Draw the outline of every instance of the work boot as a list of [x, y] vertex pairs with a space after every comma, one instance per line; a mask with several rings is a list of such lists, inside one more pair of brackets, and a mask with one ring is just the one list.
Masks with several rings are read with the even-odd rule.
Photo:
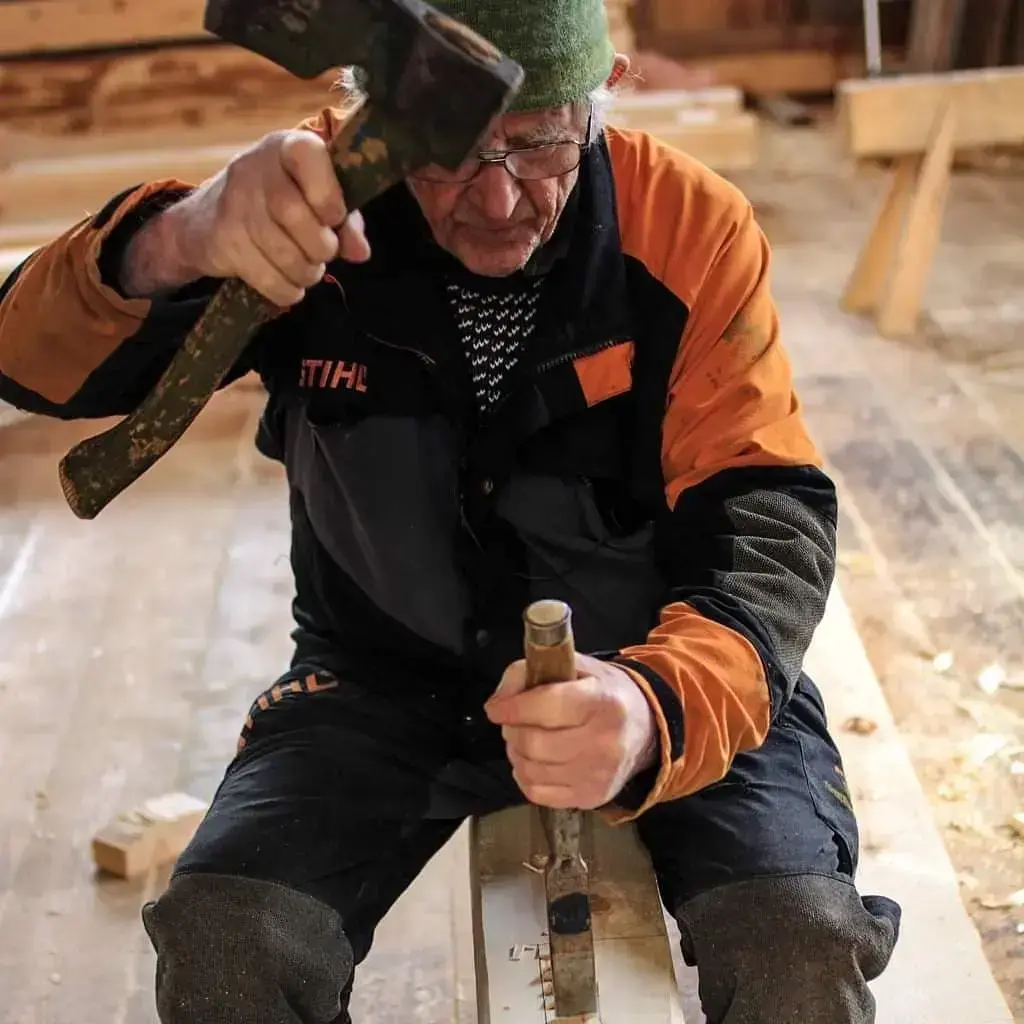
[[301, 892], [275, 884], [243, 878], [210, 874], [182, 874], [174, 878], [164, 895], [143, 907], [143, 923], [157, 953], [156, 1002], [161, 1024], [349, 1024], [347, 998], [354, 966], [352, 950], [338, 914], [329, 906]]

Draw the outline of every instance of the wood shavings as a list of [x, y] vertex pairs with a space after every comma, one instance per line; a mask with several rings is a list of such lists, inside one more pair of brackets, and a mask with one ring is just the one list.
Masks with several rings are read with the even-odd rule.
[[870, 555], [859, 552], [845, 552], [838, 556], [837, 563], [843, 568], [858, 576], [864, 576], [875, 575], [877, 571], [874, 559]]
[[955, 776], [941, 783], [937, 788], [937, 794], [940, 799], [950, 802], [957, 802], [965, 800], [970, 794], [970, 789], [969, 782], [961, 776]]
[[991, 759], [1004, 750], [1013, 742], [1013, 737], [1002, 735], [982, 732], [971, 738], [964, 746], [960, 759], [966, 769], [978, 769]]
[[1009, 820], [1009, 826], [1018, 838], [1024, 839], [1024, 812], [1013, 814]]
[[877, 731], [878, 727], [878, 723], [870, 719], [859, 716], [854, 716], [846, 720], [843, 726], [844, 731], [858, 735], [865, 736], [870, 735]]
[[944, 651], [935, 655], [932, 660], [932, 668], [937, 672], [944, 674], [950, 671], [953, 667], [955, 662], [955, 658], [953, 653], [949, 651]]
[[994, 910], [1007, 910], [1018, 909], [1024, 907], [1024, 889], [1021, 889], [1003, 898], [987, 897], [978, 900], [979, 905], [985, 909]]
[[976, 680], [979, 688], [988, 695], [995, 695], [1007, 680], [1007, 675], [1005, 669], [996, 663], [988, 666], [980, 672]]

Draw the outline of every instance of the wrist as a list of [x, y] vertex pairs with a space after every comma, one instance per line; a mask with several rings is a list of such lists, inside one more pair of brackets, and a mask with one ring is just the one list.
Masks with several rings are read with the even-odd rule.
[[125, 248], [119, 275], [119, 284], [123, 293], [129, 298], [148, 298], [183, 287], [203, 276], [202, 271], [189, 253], [189, 211], [188, 196], [162, 210], [146, 222], [135, 234]]
[[644, 701], [646, 708], [646, 740], [640, 749], [635, 760], [632, 777], [653, 767], [660, 759], [659, 729], [655, 713], [644, 695]]

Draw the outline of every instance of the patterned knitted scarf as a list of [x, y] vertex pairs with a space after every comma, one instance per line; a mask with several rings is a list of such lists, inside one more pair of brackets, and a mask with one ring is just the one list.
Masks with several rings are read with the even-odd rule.
[[449, 280], [447, 290], [465, 350], [480, 412], [486, 414], [500, 401], [507, 376], [516, 365], [526, 344], [534, 330], [538, 305], [544, 277], [519, 279], [513, 288], [486, 291], [461, 281]]

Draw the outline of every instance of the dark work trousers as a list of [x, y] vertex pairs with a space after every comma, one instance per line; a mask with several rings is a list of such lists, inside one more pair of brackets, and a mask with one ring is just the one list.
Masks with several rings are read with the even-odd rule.
[[[143, 915], [158, 955], [157, 1002], [163, 1024], [346, 1024], [352, 968], [368, 954], [378, 921], [465, 819], [521, 803], [498, 729], [451, 697], [428, 691], [395, 693], [384, 686], [363, 686], [312, 668], [289, 675], [260, 697], [245, 724], [239, 750], [164, 896]], [[638, 833], [651, 855], [665, 906], [679, 923], [685, 960], [699, 967], [702, 1002], [710, 1024], [870, 1024], [876, 1017], [868, 982], [884, 971], [898, 937], [899, 907], [885, 897], [860, 897], [853, 883], [859, 837], [838, 752], [828, 734], [821, 694], [805, 676], [760, 749], [738, 756], [727, 778], [689, 797], [658, 805], [637, 820]]]

